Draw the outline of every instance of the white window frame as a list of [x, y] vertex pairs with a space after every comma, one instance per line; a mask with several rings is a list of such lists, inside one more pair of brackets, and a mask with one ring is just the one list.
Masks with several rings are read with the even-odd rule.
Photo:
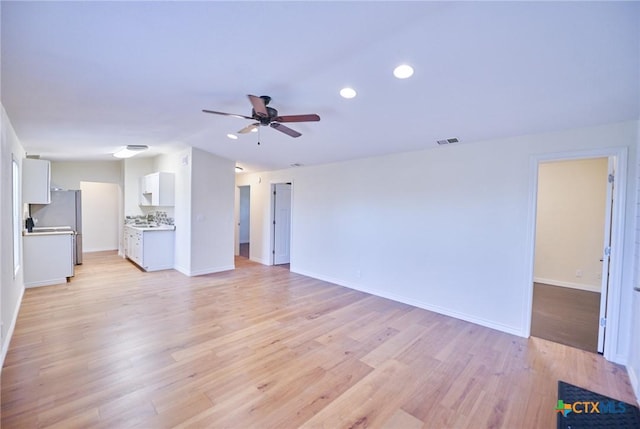
[[13, 251], [14, 279], [16, 278], [21, 266], [21, 238], [22, 226], [21, 211], [22, 206], [21, 195], [20, 166], [18, 162], [15, 158], [12, 158], [12, 211]]

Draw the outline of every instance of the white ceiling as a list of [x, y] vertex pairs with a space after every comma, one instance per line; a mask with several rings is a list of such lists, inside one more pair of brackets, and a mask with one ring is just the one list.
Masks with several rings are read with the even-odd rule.
[[[288, 168], [293, 163], [310, 165], [396, 152], [435, 148], [437, 139], [456, 137], [464, 144], [496, 138], [594, 125], [640, 118], [640, 4], [635, 2], [360, 2], [266, 2], [1, 2], [1, 100], [27, 153], [55, 160], [113, 159], [110, 154], [126, 144], [149, 144], [154, 155], [190, 145], [236, 161], [248, 170]], [[304, 134], [297, 140], [270, 128], [261, 127], [260, 147], [255, 133], [233, 141], [225, 136], [251, 123], [247, 120], [201, 113], [206, 109], [250, 115], [251, 107], [246, 94], [269, 95], [281, 115], [315, 113], [323, 118], [317, 123], [287, 124]], [[393, 78], [392, 69], [401, 62], [413, 65], [415, 76], [404, 81]], [[337, 92], [347, 84], [359, 91], [356, 99], [343, 100]]]

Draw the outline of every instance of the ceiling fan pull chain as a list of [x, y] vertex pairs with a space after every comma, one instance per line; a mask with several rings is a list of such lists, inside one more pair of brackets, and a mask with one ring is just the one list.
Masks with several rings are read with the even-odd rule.
[[258, 138], [257, 145], [260, 146], [261, 132], [260, 128], [262, 127], [258, 126]]

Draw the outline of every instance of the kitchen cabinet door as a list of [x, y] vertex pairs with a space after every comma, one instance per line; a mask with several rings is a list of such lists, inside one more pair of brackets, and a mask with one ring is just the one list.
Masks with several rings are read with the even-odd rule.
[[48, 204], [51, 202], [50, 183], [50, 161], [46, 160], [34, 159], [27, 158], [22, 161], [22, 193], [23, 203], [28, 204]]
[[173, 173], [165, 172], [156, 172], [142, 177], [140, 180], [140, 205], [145, 206], [173, 206], [174, 204], [175, 181]]
[[129, 226], [125, 228], [127, 232], [127, 244], [125, 252], [126, 257], [146, 271], [154, 271], [174, 268], [174, 230], [170, 230], [162, 229], [158, 230], [148, 229], [143, 230]]
[[141, 266], [147, 271], [154, 271], [166, 269], [172, 269], [174, 265], [174, 231], [144, 231], [142, 243], [142, 262]]

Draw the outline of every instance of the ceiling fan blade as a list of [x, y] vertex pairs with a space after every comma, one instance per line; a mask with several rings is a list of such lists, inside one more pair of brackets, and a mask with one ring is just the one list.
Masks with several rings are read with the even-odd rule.
[[261, 124], [256, 122], [256, 123], [251, 124], [238, 131], [239, 134], [245, 134], [250, 132], [259, 126]]
[[271, 123], [270, 125], [271, 127], [288, 135], [295, 138], [301, 136], [302, 134], [294, 130], [279, 123]]
[[273, 119], [273, 121], [282, 122], [299, 122], [316, 121], [320, 121], [319, 115], [315, 114], [303, 114], [301, 115], [291, 115], [279, 116]]
[[206, 113], [222, 115], [226, 116], [230, 116], [242, 119], [253, 119], [252, 117], [236, 114], [215, 111], [203, 109], [202, 112]]
[[248, 95], [249, 98], [254, 110], [256, 114], [257, 115], [261, 117], [268, 117], [268, 114], [264, 100], [260, 97], [253, 95]]

